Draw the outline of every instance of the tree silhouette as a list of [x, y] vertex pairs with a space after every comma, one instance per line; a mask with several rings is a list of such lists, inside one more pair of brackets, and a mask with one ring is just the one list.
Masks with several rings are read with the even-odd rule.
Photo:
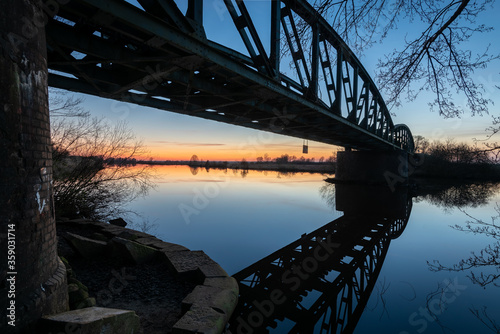
[[[422, 91], [431, 90], [434, 94], [434, 100], [429, 103], [432, 109], [438, 110], [440, 114], [447, 117], [458, 116], [467, 110], [472, 114], [486, 114], [491, 101], [483, 95], [485, 87], [474, 79], [474, 72], [485, 67], [494, 60], [499, 58], [499, 54], [490, 54], [489, 46], [486, 42], [482, 51], [468, 49], [468, 41], [478, 41], [478, 34], [488, 32], [494, 29], [477, 21], [478, 15], [492, 8], [493, 0], [472, 1], [468, 0], [454, 1], [439, 1], [417, 0], [410, 1], [396, 0], [391, 1], [379, 0], [362, 1], [344, 0], [316, 0], [311, 1], [321, 15], [327, 19], [343, 39], [359, 54], [367, 51], [373, 44], [378, 43], [391, 36], [391, 32], [399, 28], [401, 22], [411, 23], [416, 28], [408, 32], [400, 47], [386, 55], [378, 64], [378, 86], [384, 89], [389, 106], [399, 106], [403, 97], [412, 102]], [[312, 34], [304, 22], [299, 28], [303, 38], [312, 39]], [[454, 103], [455, 93], [460, 93], [465, 99], [465, 105]]]
[[93, 118], [80, 106], [83, 100], [70, 97], [64, 102], [58, 102], [55, 113], [51, 119], [51, 136], [53, 148], [52, 156], [53, 160], [53, 180], [55, 208], [57, 216], [74, 217], [82, 217], [99, 220], [103, 220], [125, 214], [125, 204], [140, 196], [144, 196], [153, 185], [153, 177], [150, 166], [138, 166], [130, 169], [130, 164], [135, 164], [136, 158], [147, 153], [141, 141], [137, 140], [133, 133], [124, 121], [114, 125], [102, 118]]

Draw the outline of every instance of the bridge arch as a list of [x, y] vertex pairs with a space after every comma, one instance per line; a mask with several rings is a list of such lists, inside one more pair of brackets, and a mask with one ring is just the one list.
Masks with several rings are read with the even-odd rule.
[[[225, 5], [248, 51], [246, 55], [207, 39], [204, 33], [202, 0], [189, 0], [188, 12], [182, 13], [173, 0], [139, 1], [143, 8], [135, 7], [123, 0], [74, 0], [63, 5], [46, 26], [49, 75], [49, 84], [55, 87], [237, 125], [362, 150], [411, 150], [413, 141], [408, 126], [394, 124], [382, 96], [363, 65], [340, 37], [306, 0], [268, 0], [272, 21], [266, 37], [271, 43], [270, 48], [265, 48], [246, 7], [249, 1], [224, 0]], [[294, 64], [295, 80], [280, 72], [281, 39], [286, 40]], [[312, 42], [308, 44], [300, 40], [295, 27], [298, 20], [312, 31]]]
[[413, 136], [408, 126], [403, 124], [399, 124], [394, 127], [393, 136], [394, 136], [393, 141], [395, 144], [399, 145], [401, 149], [408, 152], [409, 153], [414, 153], [415, 147]]

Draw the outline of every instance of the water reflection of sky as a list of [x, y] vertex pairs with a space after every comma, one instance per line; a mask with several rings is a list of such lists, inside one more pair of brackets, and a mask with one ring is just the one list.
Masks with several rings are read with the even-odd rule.
[[157, 166], [156, 169], [159, 180], [157, 189], [150, 192], [148, 197], [130, 204], [130, 209], [139, 213], [158, 226], [153, 233], [164, 240], [181, 244], [193, 250], [203, 250], [226, 269], [231, 274], [295, 240], [302, 234], [313, 230], [336, 218], [340, 215], [322, 199], [319, 190], [325, 177], [319, 174], [302, 173], [291, 176], [269, 171], [265, 172], [251, 171], [243, 178], [240, 172], [198, 169], [197, 174], [193, 175], [187, 166]]
[[[280, 175], [276, 172], [251, 172], [242, 176], [241, 172], [199, 169], [194, 176], [186, 166], [160, 166], [158, 188], [147, 197], [132, 204], [130, 208], [142, 214], [158, 226], [154, 234], [166, 241], [182, 244], [193, 250], [203, 250], [231, 274], [240, 270], [295, 240], [342, 215], [334, 209], [333, 189], [330, 185], [325, 188], [324, 177], [318, 174], [296, 174], [292, 176]], [[450, 227], [456, 225], [465, 227], [471, 216], [489, 222], [496, 213], [494, 204], [500, 201], [500, 195], [497, 191], [479, 206], [470, 203], [459, 208], [445, 206], [435, 198], [416, 197], [408, 224], [400, 238], [392, 240], [375, 288], [354, 333], [378, 332], [383, 333], [443, 333], [440, 325], [452, 328], [457, 333], [489, 333], [488, 329], [471, 313], [470, 309], [487, 306], [487, 313], [500, 324], [499, 287], [490, 285], [483, 289], [466, 277], [467, 272], [430, 271], [427, 261], [439, 260], [441, 264], [451, 266], [496, 241], [491, 237], [463, 232]], [[443, 309], [439, 311], [438, 321], [425, 313], [427, 303], [436, 304], [440, 299]], [[187, 220], [180, 207], [193, 209]]]
[[[483, 288], [472, 283], [466, 275], [471, 272], [430, 271], [427, 262], [437, 260], [443, 265], [452, 266], [469, 257], [472, 251], [478, 253], [486, 246], [495, 242], [492, 237], [481, 235], [475, 235], [451, 228], [456, 225], [465, 227], [467, 221], [472, 220], [468, 215], [491, 223], [491, 216], [498, 215], [494, 209], [495, 205], [500, 199], [498, 192], [484, 205], [477, 207], [467, 206], [460, 208], [450, 208], [445, 211], [440, 207], [433, 205], [426, 201], [414, 204], [409, 222], [402, 236], [392, 241], [374, 292], [356, 329], [356, 333], [365, 333], [374, 328], [383, 328], [384, 333], [493, 333], [472, 314], [471, 310], [487, 306], [487, 313], [500, 324], [500, 309], [498, 301], [500, 294], [500, 288], [492, 285]], [[444, 309], [436, 308], [440, 317], [428, 320], [427, 305], [439, 305]], [[494, 267], [474, 269], [475, 273], [496, 271]]]

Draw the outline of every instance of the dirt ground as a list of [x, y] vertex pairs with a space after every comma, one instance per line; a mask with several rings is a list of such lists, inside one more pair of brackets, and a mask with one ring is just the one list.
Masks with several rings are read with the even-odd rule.
[[63, 234], [69, 232], [92, 238], [93, 231], [87, 231], [78, 226], [73, 226], [68, 223], [57, 225], [58, 235], [58, 247], [59, 255], [67, 259], [77, 278], [81, 282], [88, 288], [90, 297], [96, 298], [96, 306], [121, 309], [134, 310], [139, 317], [145, 334], [158, 334], [171, 333], [172, 327], [181, 317], [181, 302], [194, 288], [194, 284], [177, 278], [169, 270], [165, 263], [151, 263], [132, 266], [129, 264], [119, 263], [120, 261], [103, 258], [92, 260], [87, 260], [78, 255], [64, 239]]

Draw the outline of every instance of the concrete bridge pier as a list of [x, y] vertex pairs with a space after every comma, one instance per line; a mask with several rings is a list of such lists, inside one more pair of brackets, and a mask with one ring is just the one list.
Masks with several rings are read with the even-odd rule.
[[337, 164], [335, 178], [336, 180], [354, 183], [358, 183], [388, 185], [391, 190], [395, 190], [397, 186], [407, 184], [408, 178], [408, 154], [404, 151], [343, 151], [337, 153]]
[[388, 187], [383, 185], [347, 184], [335, 184], [335, 200], [336, 210], [344, 212], [345, 215], [352, 216], [367, 216], [373, 218], [402, 219], [406, 217], [409, 197], [407, 187], [399, 187], [393, 191]]
[[42, 315], [61, 312], [68, 310], [68, 299], [65, 267], [58, 257], [52, 186], [52, 161], [50, 135], [45, 30], [46, 17], [42, 6], [48, 6], [45, 2], [34, 0], [4, 0], [0, 20], [0, 216], [0, 304], [2, 317], [0, 326], [2, 333], [35, 333], [35, 324]]

